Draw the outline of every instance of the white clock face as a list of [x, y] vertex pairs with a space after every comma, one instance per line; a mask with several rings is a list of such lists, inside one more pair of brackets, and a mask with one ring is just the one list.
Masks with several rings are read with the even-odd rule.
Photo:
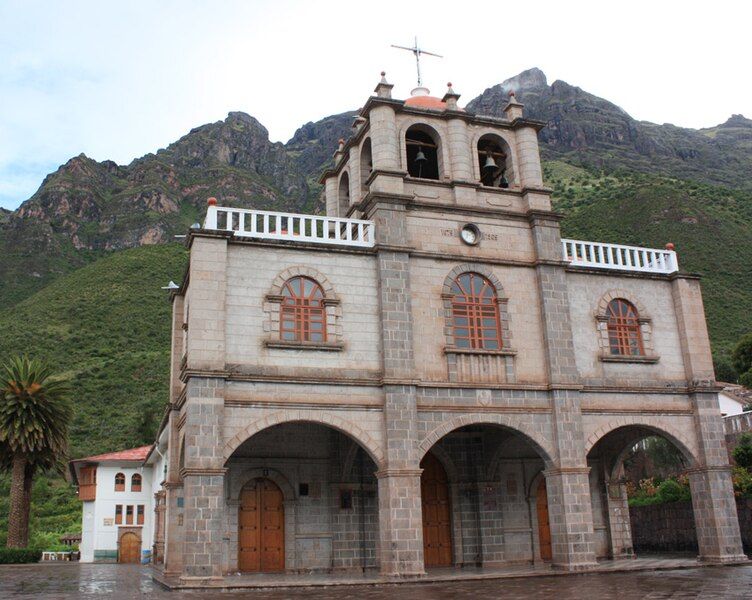
[[463, 227], [460, 233], [461, 239], [466, 243], [470, 245], [475, 245], [479, 240], [479, 233], [476, 227], [471, 225], [467, 225]]

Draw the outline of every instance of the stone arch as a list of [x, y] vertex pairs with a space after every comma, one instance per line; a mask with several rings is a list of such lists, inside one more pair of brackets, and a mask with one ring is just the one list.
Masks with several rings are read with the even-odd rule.
[[554, 465], [553, 457], [554, 453], [550, 446], [549, 441], [544, 438], [542, 432], [535, 431], [531, 424], [523, 423], [518, 416], [499, 414], [472, 413], [457, 416], [443, 422], [426, 435], [420, 443], [418, 449], [418, 461], [442, 438], [456, 429], [472, 425], [496, 425], [510, 430], [522, 436], [540, 456], [547, 468]]
[[282, 290], [282, 286], [290, 279], [297, 276], [307, 277], [316, 281], [322, 288], [327, 299], [336, 299], [333, 285], [323, 273], [311, 267], [305, 266], [291, 266], [278, 273], [274, 279], [268, 295], [273, 296], [280, 295]]
[[296, 499], [297, 495], [292, 485], [286, 477], [279, 471], [273, 468], [258, 468], [243, 469], [237, 477], [230, 478], [228, 492], [229, 500], [239, 500], [243, 488], [249, 481], [259, 478], [265, 478], [270, 480], [276, 484], [283, 493], [283, 497], [286, 502]]
[[[502, 441], [493, 452], [488, 464], [485, 475], [487, 480], [492, 480], [496, 478], [498, 474], [500, 464], [504, 457], [505, 452], [507, 451], [510, 445], [514, 443], [515, 439], [510, 437]], [[533, 445], [533, 449], [537, 450]]]
[[383, 450], [379, 442], [356, 424], [335, 415], [315, 410], [288, 410], [277, 412], [252, 422], [226, 442], [223, 452], [224, 462], [228, 460], [239, 446], [249, 438], [263, 430], [279, 424], [298, 422], [310, 422], [330, 427], [339, 431], [354, 440], [365, 450], [376, 465], [378, 470], [383, 464]]
[[421, 461], [429, 451], [430, 451], [443, 466], [450, 484], [455, 483], [459, 480], [459, 476], [458, 471], [454, 462], [447, 452], [442, 448], [438, 446], [432, 447], [421, 456]]
[[612, 300], [621, 298], [626, 300], [633, 304], [637, 310], [640, 319], [649, 318], [648, 312], [645, 307], [636, 295], [629, 291], [622, 289], [611, 289], [604, 294], [598, 299], [595, 311], [596, 316], [601, 316], [606, 315], [608, 305]]
[[451, 179], [450, 166], [447, 144], [444, 143], [444, 137], [437, 129], [434, 125], [429, 124], [422, 118], [417, 117], [412, 119], [407, 119], [402, 125], [399, 132], [400, 156], [401, 166], [405, 172], [409, 172], [409, 166], [407, 163], [407, 153], [406, 136], [409, 130], [414, 128], [430, 136], [437, 146], [438, 174], [438, 181]]
[[491, 281], [495, 288], [498, 296], [501, 300], [504, 296], [503, 286], [501, 282], [491, 269], [484, 265], [479, 264], [463, 263], [454, 267], [445, 278], [442, 290], [442, 294], [451, 294], [451, 287], [456, 277], [466, 272], [474, 272], [482, 275]]
[[473, 172], [476, 180], [480, 180], [481, 176], [480, 166], [475, 158], [477, 148], [480, 141], [484, 136], [493, 136], [502, 142], [508, 149], [508, 153], [510, 164], [508, 168], [510, 172], [507, 175], [511, 187], [519, 185], [518, 170], [518, 163], [514, 139], [509, 139], [504, 132], [488, 127], [482, 127], [476, 129], [472, 138], [470, 151], [473, 157]]
[[[512, 147], [498, 132], [490, 132], [481, 135], [472, 149], [474, 162], [474, 169], [476, 169], [479, 175], [477, 180], [486, 187], [498, 188], [503, 187], [512, 187], [514, 180], [514, 165]], [[490, 177], [495, 181], [491, 182], [484, 182], [485, 173], [483, 167], [485, 159], [483, 153], [489, 151], [500, 153], [504, 155], [503, 163], [499, 163], [501, 156], [498, 155], [494, 157], [494, 161], [497, 165], [500, 168], [495, 177]], [[502, 186], [501, 174], [506, 180], [506, 184]]]
[[654, 423], [644, 416], [623, 416], [618, 419], [610, 422], [598, 428], [585, 440], [585, 455], [589, 455], [597, 443], [614, 431], [629, 427], [638, 427], [652, 432], [670, 441], [680, 451], [690, 467], [700, 466], [700, 461], [697, 455], [695, 444], [677, 427], [664, 422]]

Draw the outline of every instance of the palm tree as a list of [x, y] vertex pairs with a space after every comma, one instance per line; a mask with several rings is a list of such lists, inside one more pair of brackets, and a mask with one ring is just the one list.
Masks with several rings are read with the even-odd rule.
[[68, 398], [69, 389], [66, 382], [53, 378], [50, 369], [39, 361], [21, 357], [11, 359], [0, 371], [0, 449], [3, 455], [2, 465], [11, 472], [10, 504], [7, 546], [19, 548], [28, 545], [28, 530], [31, 483], [37, 469], [47, 469], [60, 464], [67, 454], [68, 442], [68, 427], [73, 414]]

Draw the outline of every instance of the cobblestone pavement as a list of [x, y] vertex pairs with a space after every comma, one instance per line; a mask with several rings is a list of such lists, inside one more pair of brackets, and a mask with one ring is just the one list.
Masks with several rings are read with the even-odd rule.
[[652, 572], [602, 573], [561, 576], [546, 576], [518, 579], [348, 587], [330, 587], [311, 589], [256, 590], [237, 592], [168, 592], [152, 581], [150, 569], [134, 565], [82, 564], [45, 565], [0, 567], [0, 598], [50, 598], [61, 599], [106, 597], [119, 599], [140, 598], [210, 600], [241, 598], [268, 600], [307, 598], [315, 594], [318, 600], [342, 600], [356, 597], [360, 600], [388, 600], [406, 598], [413, 600], [438, 600], [483, 598], [581, 600], [594, 600], [602, 598], [637, 599], [685, 599], [752, 598], [752, 566], [709, 567]]

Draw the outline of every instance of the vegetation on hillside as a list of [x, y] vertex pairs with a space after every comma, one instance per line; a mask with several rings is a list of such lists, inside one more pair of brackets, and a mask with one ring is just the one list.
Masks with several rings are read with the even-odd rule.
[[752, 315], [748, 308], [752, 303], [752, 198], [749, 193], [705, 184], [646, 174], [597, 172], [555, 161], [544, 165], [544, 177], [554, 190], [554, 208], [566, 215], [561, 225], [564, 237], [663, 248], [668, 241], [675, 244], [682, 271], [703, 275], [702, 287], [710, 335], [714, 351], [719, 356], [728, 356], [732, 347], [742, 335], [752, 330]]

